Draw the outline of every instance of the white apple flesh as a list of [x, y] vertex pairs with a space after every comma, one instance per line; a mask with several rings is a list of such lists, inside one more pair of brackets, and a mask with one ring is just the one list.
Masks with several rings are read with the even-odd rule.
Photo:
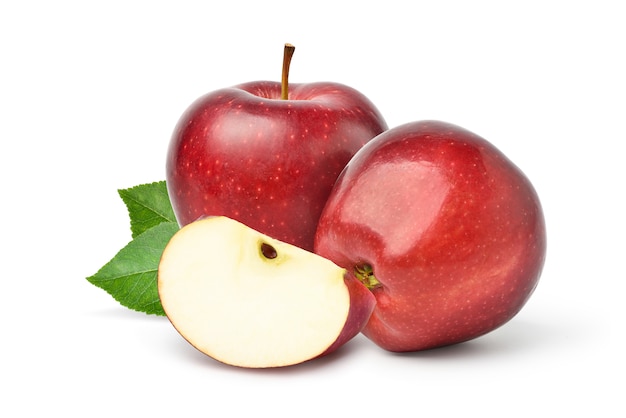
[[300, 363], [327, 354], [347, 342], [364, 327], [373, 309], [375, 301], [371, 293], [354, 278], [346, 275], [346, 271], [328, 260], [295, 246], [271, 238], [230, 218], [224, 217], [208, 217], [189, 224], [176, 233], [163, 252], [158, 271], [158, 290], [165, 313], [178, 332], [197, 349], [218, 361], [235, 366], [253, 368], [281, 367]]

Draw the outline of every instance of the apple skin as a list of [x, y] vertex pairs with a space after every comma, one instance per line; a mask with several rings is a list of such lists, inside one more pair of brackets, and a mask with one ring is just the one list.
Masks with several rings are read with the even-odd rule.
[[356, 278], [351, 271], [346, 270], [344, 281], [348, 289], [350, 297], [350, 307], [345, 325], [335, 342], [328, 347], [319, 357], [327, 355], [334, 352], [363, 331], [369, 320], [376, 306], [376, 299], [366, 286]]
[[178, 223], [183, 226], [203, 216], [228, 216], [272, 237], [311, 251], [318, 219], [338, 175], [356, 151], [388, 127], [377, 109], [364, 95], [350, 87], [335, 83], [289, 84], [289, 100], [280, 100], [281, 83], [268, 81], [258, 81], [218, 90], [200, 97], [182, 115], [173, 133], [167, 154], [166, 177], [168, 191]]
[[504, 324], [517, 314], [536, 288], [544, 264], [546, 249], [546, 232], [543, 212], [535, 189], [520, 169], [488, 141], [458, 126], [438, 121], [418, 121], [392, 128], [373, 139], [356, 154], [339, 177], [320, 219], [315, 240], [315, 251], [342, 267], [356, 271], [368, 265], [379, 283], [370, 288], [378, 301], [363, 334], [383, 348], [394, 352], [417, 351], [463, 342], [480, 336]]

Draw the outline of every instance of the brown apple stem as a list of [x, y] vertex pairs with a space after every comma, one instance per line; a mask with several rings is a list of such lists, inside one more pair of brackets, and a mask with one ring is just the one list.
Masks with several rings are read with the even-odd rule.
[[284, 52], [282, 72], [281, 87], [281, 100], [288, 100], [288, 82], [289, 72], [291, 60], [295, 50], [295, 48], [292, 44], [286, 43], [284, 47]]

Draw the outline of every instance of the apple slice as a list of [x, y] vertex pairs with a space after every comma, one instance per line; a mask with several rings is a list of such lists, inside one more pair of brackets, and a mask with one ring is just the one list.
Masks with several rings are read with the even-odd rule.
[[174, 235], [163, 252], [158, 271], [158, 290], [165, 313], [178, 332], [197, 349], [218, 361], [235, 366], [254, 368], [281, 367], [300, 363], [334, 351], [361, 331], [373, 311], [375, 299], [369, 290], [355, 278], [329, 260], [293, 245], [273, 239], [231, 218], [221, 216], [204, 218], [186, 225]]

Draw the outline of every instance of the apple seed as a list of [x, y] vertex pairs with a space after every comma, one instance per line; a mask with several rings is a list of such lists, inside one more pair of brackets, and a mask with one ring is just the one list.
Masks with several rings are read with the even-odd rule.
[[265, 258], [270, 259], [274, 259], [278, 256], [276, 249], [272, 246], [271, 245], [264, 242], [263, 242], [260, 247], [261, 253]]

